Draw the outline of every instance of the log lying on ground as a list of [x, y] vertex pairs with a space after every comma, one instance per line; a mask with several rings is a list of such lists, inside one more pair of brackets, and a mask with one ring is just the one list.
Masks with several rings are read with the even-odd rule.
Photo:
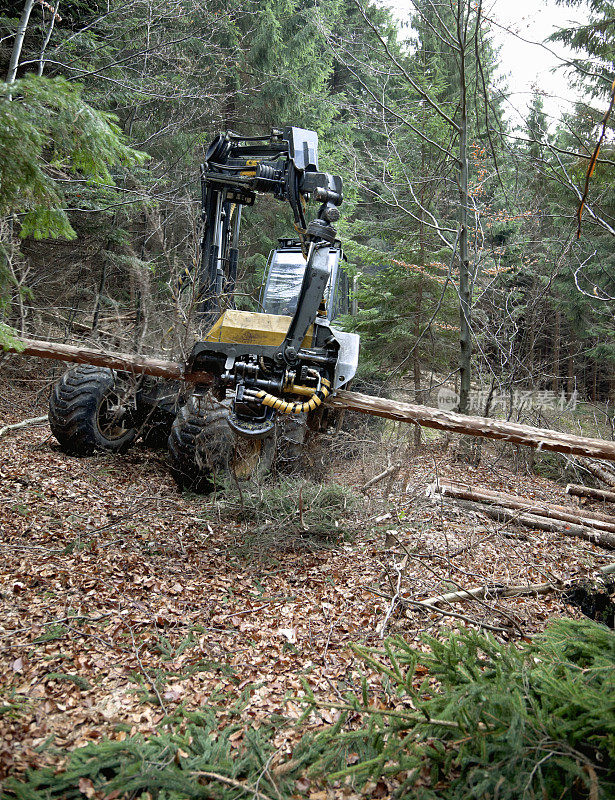
[[615, 475], [611, 474], [607, 468], [602, 467], [599, 463], [584, 458], [580, 459], [581, 465], [595, 477], [607, 486], [611, 488], [615, 488]]
[[439, 481], [428, 487], [428, 492], [440, 494], [463, 500], [484, 504], [492, 504], [506, 508], [517, 510], [554, 520], [558, 520], [593, 528], [600, 529], [615, 534], [615, 518], [600, 514], [596, 514], [560, 505], [554, 505], [517, 496], [476, 487], [445, 481]]
[[576, 496], [583, 497], [588, 497], [613, 503], [615, 503], [615, 492], [574, 484], [568, 484], [566, 488], [566, 493]]
[[[488, 599], [499, 597], [507, 597], [539, 595], [568, 588], [576, 584], [570, 582], [565, 585], [558, 582], [547, 582], [538, 584], [518, 585], [508, 585], [496, 584], [457, 590], [427, 598], [416, 602], [415, 606], [423, 606], [430, 609], [441, 603], [448, 604], [470, 600]], [[597, 572], [603, 576], [609, 575], [615, 572], [615, 564], [611, 564], [598, 568]]]
[[512, 585], [507, 586], [498, 584], [489, 586], [476, 587], [465, 590], [459, 590], [417, 601], [417, 605], [432, 607], [440, 603], [449, 603], [475, 599], [488, 599], [498, 597], [505, 597], [535, 595], [544, 594], [553, 591], [557, 588], [553, 583], [546, 583], [516, 586]]
[[[501, 440], [516, 444], [553, 451], [615, 461], [615, 442], [589, 438], [510, 422], [455, 413], [419, 405], [406, 403], [340, 390], [327, 402], [333, 407], [351, 409], [359, 412], [446, 431]], [[103, 352], [87, 348], [22, 338], [19, 348], [6, 348], [27, 355], [76, 363], [87, 363], [133, 373], [151, 375], [170, 379], [204, 383], [212, 382], [210, 374], [188, 372], [181, 363], [128, 354]]]
[[497, 521], [521, 525], [534, 530], [542, 530], [547, 532], [558, 533], [565, 536], [583, 539], [606, 549], [615, 549], [615, 534], [600, 529], [587, 527], [560, 520], [556, 520], [491, 504], [485, 504], [452, 498], [457, 505], [466, 510], [481, 513]]

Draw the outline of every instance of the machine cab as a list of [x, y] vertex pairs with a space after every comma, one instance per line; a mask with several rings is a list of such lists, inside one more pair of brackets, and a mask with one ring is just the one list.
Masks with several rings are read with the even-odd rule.
[[[293, 316], [296, 310], [306, 265], [300, 242], [293, 239], [280, 239], [278, 248], [272, 251], [269, 257], [265, 280], [260, 299], [261, 310], [267, 314]], [[348, 276], [340, 265], [343, 255], [340, 245], [336, 242], [329, 248], [329, 258], [330, 276], [324, 296], [326, 311], [326, 317], [330, 322], [340, 315], [348, 313], [349, 305]]]

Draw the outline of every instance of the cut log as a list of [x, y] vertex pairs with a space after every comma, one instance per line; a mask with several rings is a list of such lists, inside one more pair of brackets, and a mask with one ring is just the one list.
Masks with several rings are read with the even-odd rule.
[[615, 503], [615, 492], [574, 484], [568, 484], [566, 488], [566, 493], [576, 496], [583, 497], [587, 497], [613, 503]]
[[441, 481], [428, 486], [428, 491], [472, 502], [497, 505], [506, 508], [518, 510], [554, 520], [559, 520], [607, 531], [615, 535], [615, 518], [574, 509], [559, 505], [553, 505], [526, 499], [522, 497], [475, 487]]
[[359, 412], [446, 431], [501, 440], [534, 448], [598, 458], [615, 462], [615, 442], [579, 436], [495, 419], [464, 415], [429, 407], [360, 394], [340, 389], [335, 396], [326, 401], [332, 406], [351, 409]]
[[591, 528], [559, 520], [550, 519], [534, 514], [521, 512], [499, 506], [455, 499], [451, 498], [458, 506], [468, 510], [483, 514], [498, 521], [518, 524], [531, 529], [557, 533], [567, 536], [583, 539], [606, 549], [615, 549], [615, 534], [595, 528]]
[[[615, 442], [578, 436], [557, 431], [533, 427], [501, 420], [465, 415], [414, 404], [406, 403], [340, 390], [326, 402], [334, 407], [349, 409], [363, 413], [452, 432], [495, 439], [536, 448], [606, 460], [615, 461]], [[206, 384], [211, 383], [211, 374], [190, 372], [180, 363], [124, 353], [109, 353], [82, 347], [28, 339], [22, 339], [18, 347], [4, 346], [8, 350], [26, 355], [77, 363], [88, 363], [123, 371]]]
[[211, 374], [203, 372], [188, 372], [181, 363], [138, 355], [122, 353], [101, 351], [84, 347], [44, 341], [27, 339], [21, 339], [19, 349], [5, 345], [5, 349], [25, 355], [74, 363], [90, 364], [140, 375], [148, 375], [175, 380], [209, 384], [212, 380]]

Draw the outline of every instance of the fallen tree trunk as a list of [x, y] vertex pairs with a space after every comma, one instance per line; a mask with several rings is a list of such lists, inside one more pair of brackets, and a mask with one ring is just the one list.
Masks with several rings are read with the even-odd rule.
[[576, 496], [583, 497], [588, 497], [605, 501], [615, 503], [615, 492], [574, 484], [568, 484], [566, 488], [566, 493]]
[[544, 594], [558, 589], [553, 583], [548, 582], [539, 584], [512, 586], [496, 585], [477, 587], [465, 590], [454, 591], [417, 601], [417, 605], [431, 607], [440, 603], [449, 603], [475, 599], [488, 599], [491, 597], [501, 597], [522, 596]]
[[[448, 411], [340, 390], [328, 402], [331, 406], [442, 430], [469, 435], [496, 439], [530, 447], [608, 460], [615, 461], [615, 442], [578, 436], [494, 419], [464, 415]], [[87, 363], [128, 372], [199, 383], [210, 383], [213, 377], [207, 373], [191, 373], [180, 363], [122, 353], [109, 353], [82, 347], [28, 339], [22, 339], [18, 347], [5, 348], [26, 355], [77, 363]]]
[[[471, 588], [466, 590], [462, 589], [430, 597], [423, 600], [416, 601], [416, 605], [424, 606], [429, 609], [441, 603], [449, 604], [468, 600], [481, 599], [489, 599], [497, 597], [510, 597], [546, 594], [553, 591], [561, 591], [565, 589], [568, 592], [578, 584], [570, 581], [565, 584], [558, 582], [547, 582], [538, 584], [520, 585], [507, 585], [497, 584]], [[598, 568], [597, 572], [603, 576], [615, 573], [615, 565], [613, 564]]]
[[486, 504], [493, 504], [506, 508], [515, 509], [550, 519], [563, 521], [604, 530], [615, 534], [615, 519], [606, 516], [555, 505], [532, 501], [525, 498], [503, 493], [440, 481], [430, 485], [428, 491], [468, 501]]
[[113, 352], [111, 353], [84, 347], [29, 339], [22, 339], [18, 348], [5, 345], [5, 349], [25, 355], [74, 363], [90, 364], [130, 373], [198, 383], [211, 383], [212, 377], [209, 373], [185, 371], [184, 365], [176, 362], [138, 355]]
[[615, 442], [579, 436], [495, 419], [464, 415], [452, 412], [340, 390], [327, 403], [337, 408], [346, 408], [364, 413], [422, 426], [464, 434], [501, 440], [534, 448], [599, 458], [615, 462]]
[[590, 528], [560, 520], [549, 519], [538, 515], [518, 511], [491, 504], [487, 505], [473, 501], [468, 501], [452, 498], [456, 504], [465, 509], [483, 514], [498, 521], [519, 524], [527, 528], [561, 534], [565, 536], [583, 539], [606, 549], [615, 549], [615, 534], [595, 528]]

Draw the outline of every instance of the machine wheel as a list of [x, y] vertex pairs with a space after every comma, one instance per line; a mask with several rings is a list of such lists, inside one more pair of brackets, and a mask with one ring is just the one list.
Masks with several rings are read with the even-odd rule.
[[142, 440], [148, 446], [154, 448], [165, 448], [171, 433], [172, 426], [183, 401], [181, 394], [181, 387], [180, 382], [146, 377], [143, 382], [137, 396], [137, 419]]
[[275, 437], [271, 436], [261, 440], [245, 439], [236, 436], [228, 424], [230, 401], [218, 401], [209, 395], [193, 395], [179, 411], [173, 424], [168, 443], [171, 471], [180, 488], [203, 494], [209, 493], [229, 475], [238, 481], [263, 476], [271, 467], [275, 449]]
[[49, 421], [52, 432], [66, 453], [82, 456], [92, 455], [95, 451], [122, 452], [130, 447], [137, 435], [137, 430], [126, 412], [125, 401], [126, 389], [122, 388], [115, 373], [111, 369], [85, 365], [81, 365], [67, 371], [54, 386], [49, 400]]

